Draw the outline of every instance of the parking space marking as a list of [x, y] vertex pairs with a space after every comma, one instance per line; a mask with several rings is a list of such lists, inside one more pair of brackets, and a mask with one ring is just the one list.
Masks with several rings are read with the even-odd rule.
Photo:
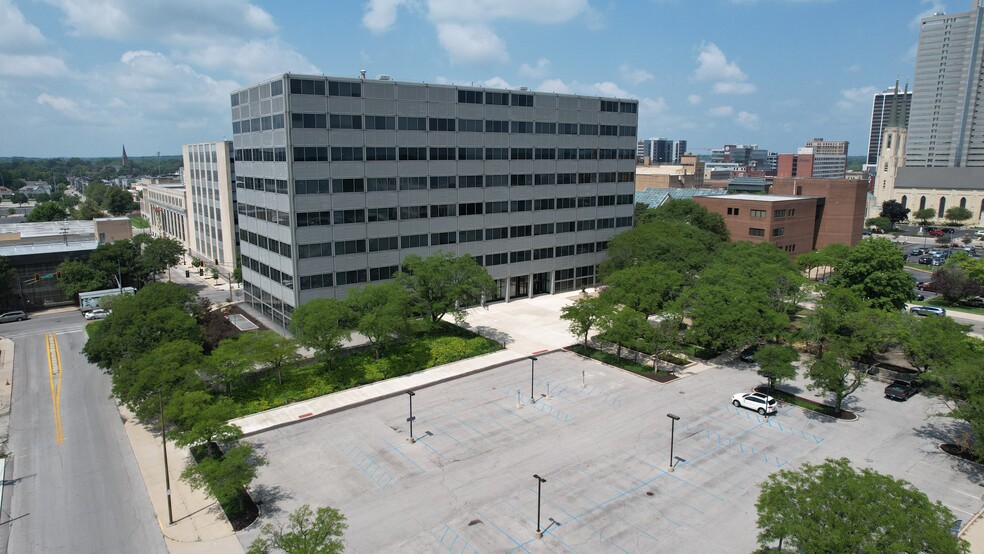
[[405, 453], [404, 453], [400, 447], [391, 443], [384, 438], [380, 438], [389, 446], [390, 449], [394, 451], [400, 455], [423, 473], [426, 473], [426, 469], [425, 469], [418, 464]]
[[530, 551], [525, 547], [524, 543], [521, 543], [504, 530], [495, 524], [494, 520], [486, 516], [481, 512], [476, 511], [476, 514], [485, 522], [489, 523], [493, 527], [500, 533], [506, 537], [517, 546], [512, 550], [521, 549], [526, 552]]
[[[479, 416], [497, 425], [503, 429], [508, 431], [518, 438], [521, 434], [513, 428], [503, 424], [495, 417], [484, 412], [477, 406], [470, 406], [466, 404], [464, 405]], [[462, 401], [458, 401], [459, 406], [460, 405], [465, 403]]]
[[[449, 552], [456, 552], [460, 554], [481, 554], [469, 542], [462, 537], [447, 524], [445, 524], [443, 529], [439, 531], [441, 533], [440, 538], [434, 531], [427, 531], [435, 540]], [[459, 540], [462, 542], [460, 548], [454, 549]], [[451, 539], [450, 544], [444, 544], [447, 539]]]
[[346, 449], [340, 448], [347, 458], [351, 461], [380, 489], [384, 489], [399, 480], [381, 466], [375, 457], [353, 444], [348, 444], [350, 448]]
[[[580, 518], [594, 510], [593, 508], [576, 515], [569, 512], [551, 499], [547, 498], [544, 503], [556, 510], [562, 512], [568, 519], [562, 523], [561, 529], [573, 524], [577, 526], [591, 530], [593, 535], [600, 537], [604, 541], [627, 554], [630, 552], [610, 539], [606, 539], [603, 531], [590, 523]], [[588, 499], [589, 502], [594, 502], [579, 491], [554, 476], [553, 481], [565, 486], [571, 492], [578, 496]], [[569, 526], [565, 531], [574, 532]]]

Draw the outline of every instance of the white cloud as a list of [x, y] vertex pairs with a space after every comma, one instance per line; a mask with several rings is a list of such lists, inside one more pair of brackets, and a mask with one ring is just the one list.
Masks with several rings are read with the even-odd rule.
[[534, 66], [524, 63], [520, 66], [519, 71], [522, 75], [537, 79], [545, 77], [549, 72], [550, 61], [545, 58], [539, 58]]
[[46, 44], [46, 40], [38, 28], [27, 21], [20, 10], [8, 0], [0, 0], [0, 49], [4, 52], [30, 52]]
[[406, 4], [406, 0], [370, 0], [366, 6], [364, 15], [362, 20], [364, 26], [374, 33], [384, 33], [390, 30], [395, 24], [397, 16], [397, 9], [401, 6]]
[[926, 6], [909, 24], [910, 28], [917, 29], [921, 26], [921, 20], [925, 18], [930, 17], [937, 13], [946, 12], [946, 5], [940, 0], [921, 0], [922, 5]]
[[63, 61], [57, 57], [45, 55], [13, 55], [0, 53], [0, 76], [11, 77], [52, 77], [66, 75], [68, 71]]
[[635, 98], [635, 96], [612, 82], [586, 83], [575, 82], [567, 83], [559, 79], [548, 79], [540, 84], [535, 90], [543, 92], [552, 92], [564, 94], [577, 94], [589, 96], [597, 96], [627, 98]]
[[629, 64], [625, 63], [619, 67], [619, 72], [622, 79], [633, 85], [638, 85], [654, 78], [653, 74], [643, 69], [631, 67]]
[[41, 105], [47, 106], [68, 118], [79, 121], [89, 121], [93, 119], [94, 114], [89, 110], [83, 109], [72, 99], [50, 95], [46, 93], [42, 93], [36, 98], [36, 102]]
[[707, 111], [708, 116], [717, 118], [730, 116], [734, 113], [734, 109], [730, 106], [717, 106]]
[[255, 39], [247, 41], [236, 39], [227, 39], [215, 40], [196, 48], [185, 50], [179, 50], [174, 54], [177, 60], [214, 70], [225, 70], [230, 71], [248, 81], [258, 81], [286, 72], [317, 74], [322, 72], [293, 47], [274, 37], [265, 39]]
[[870, 110], [872, 105], [874, 93], [880, 92], [878, 88], [873, 86], [861, 87], [841, 90], [839, 98], [835, 105], [838, 110], [845, 111], [854, 111], [859, 109]]
[[452, 63], [473, 63], [496, 62], [503, 63], [508, 61], [509, 55], [503, 42], [489, 27], [479, 24], [441, 23], [437, 25], [439, 42], [449, 55]]
[[484, 84], [485, 87], [493, 88], [506, 89], [511, 89], [518, 88], [513, 86], [505, 80], [499, 76], [495, 76], [485, 81]]
[[759, 126], [759, 117], [757, 114], [753, 114], [746, 111], [739, 111], [736, 117], [735, 121], [737, 124], [750, 130], [756, 130]]
[[757, 90], [754, 84], [748, 82], [748, 77], [739, 67], [736, 63], [728, 61], [723, 51], [713, 43], [702, 43], [697, 58], [698, 66], [694, 73], [694, 77], [697, 81], [706, 82], [713, 82], [712, 91], [721, 94], [750, 94]]
[[[426, 17], [435, 27], [439, 42], [453, 63], [506, 63], [509, 59], [507, 47], [494, 28], [495, 21], [508, 20], [546, 25], [565, 23], [584, 15], [589, 26], [597, 23], [598, 19], [589, 17], [593, 11], [586, 0], [418, 0], [369, 0], [365, 5], [363, 25], [375, 34], [391, 30], [397, 21], [400, 6], [423, 9], [423, 2], [426, 1]], [[542, 78], [546, 73], [534, 67], [527, 66], [533, 78]]]
[[668, 105], [664, 98], [661, 97], [654, 99], [646, 97], [641, 100], [639, 109], [640, 113], [640, 118], [647, 118], [656, 117], [665, 114], [668, 110]]
[[691, 94], [687, 96], [687, 104], [690, 104], [692, 106], [696, 106], [700, 103], [702, 99], [699, 95], [695, 94]]

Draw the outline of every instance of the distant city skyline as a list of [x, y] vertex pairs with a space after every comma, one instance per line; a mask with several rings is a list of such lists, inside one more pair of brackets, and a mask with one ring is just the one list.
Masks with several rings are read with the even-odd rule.
[[639, 99], [639, 140], [660, 136], [684, 140], [696, 155], [726, 144], [756, 144], [771, 151], [792, 152], [813, 137], [850, 141], [853, 156], [866, 155], [873, 96], [900, 78], [903, 82], [913, 75], [920, 18], [939, 12], [965, 12], [973, 1], [912, 0], [851, 2], [847, 0], [653, 0], [630, 4], [587, 0], [379, 0], [340, 3], [221, 0], [206, 3], [177, 0], [164, 4], [103, 0], [96, 7], [86, 0], [0, 0], [0, 157], [119, 156], [124, 143], [130, 156], [179, 155], [183, 144], [232, 139], [229, 93], [240, 86], [287, 72], [356, 77], [363, 68], [371, 79], [385, 73], [400, 81], [455, 83]]

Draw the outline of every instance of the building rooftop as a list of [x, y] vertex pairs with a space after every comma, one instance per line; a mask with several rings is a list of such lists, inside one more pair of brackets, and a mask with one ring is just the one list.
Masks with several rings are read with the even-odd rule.
[[814, 199], [817, 197], [805, 196], [786, 196], [774, 195], [752, 194], [733, 194], [731, 195], [727, 195], [726, 200], [735, 200], [752, 201], [769, 202], [790, 201], [797, 200]]
[[695, 197], [710, 196], [718, 196], [726, 194], [726, 191], [715, 189], [693, 189], [671, 188], [658, 188], [652, 187], [635, 193], [635, 202], [644, 203], [654, 208], [658, 207], [664, 203], [669, 199], [691, 199]]
[[979, 190], [984, 184], [984, 168], [980, 167], [899, 167], [895, 184], [895, 189], [946, 188], [957, 190]]

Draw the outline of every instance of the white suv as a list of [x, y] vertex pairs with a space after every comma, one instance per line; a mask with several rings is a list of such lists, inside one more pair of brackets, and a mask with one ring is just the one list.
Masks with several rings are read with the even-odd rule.
[[740, 393], [733, 395], [732, 404], [736, 407], [742, 407], [754, 410], [763, 415], [777, 413], [777, 401], [773, 397], [757, 392], [751, 393]]

